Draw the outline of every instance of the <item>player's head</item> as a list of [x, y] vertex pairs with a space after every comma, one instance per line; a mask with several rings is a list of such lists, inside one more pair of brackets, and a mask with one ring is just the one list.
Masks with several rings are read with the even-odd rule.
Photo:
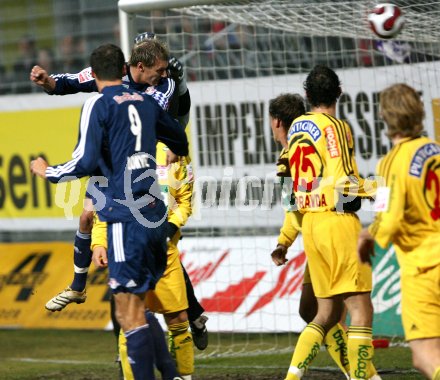
[[425, 115], [423, 103], [417, 91], [408, 85], [400, 83], [401, 84], [395, 84], [387, 88], [380, 93], [380, 111], [382, 116], [388, 127], [387, 135], [391, 138], [396, 137], [414, 137], [420, 135], [423, 129], [423, 120]]
[[274, 137], [278, 142], [278, 132], [280, 126], [286, 134], [288, 130], [294, 119], [302, 115], [306, 112], [303, 98], [298, 94], [285, 93], [287, 94], [282, 94], [274, 98], [269, 101], [269, 113], [271, 120], [271, 125]]
[[306, 92], [307, 99], [312, 107], [324, 106], [329, 107], [336, 103], [341, 93], [341, 84], [339, 78], [335, 72], [327, 66], [321, 65], [316, 65], [308, 75], [304, 84], [304, 89]]
[[147, 39], [133, 46], [129, 62], [129, 65], [136, 68], [136, 76], [135, 81], [155, 86], [159, 83], [160, 79], [167, 76], [167, 71], [169, 55], [168, 49], [164, 43], [156, 39]]
[[92, 71], [97, 78], [97, 79], [102, 80], [110, 81], [114, 80], [121, 79], [124, 73], [125, 59], [122, 50], [118, 46], [111, 44], [104, 44], [95, 49], [92, 53], [90, 57], [90, 64]]

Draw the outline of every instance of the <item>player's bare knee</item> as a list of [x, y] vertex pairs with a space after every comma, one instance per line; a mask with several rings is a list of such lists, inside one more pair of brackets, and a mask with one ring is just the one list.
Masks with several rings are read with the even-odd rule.
[[79, 229], [81, 233], [91, 233], [93, 225], [93, 213], [92, 211], [88, 211], [84, 209], [80, 217], [79, 222]]
[[415, 368], [420, 371], [423, 372], [423, 359], [422, 355], [420, 355], [418, 351], [414, 350], [412, 350], [412, 361], [414, 368]]
[[187, 310], [177, 311], [179, 312], [168, 313], [163, 316], [168, 327], [169, 326], [173, 324], [178, 324], [183, 323], [188, 321], [188, 315], [186, 311]]

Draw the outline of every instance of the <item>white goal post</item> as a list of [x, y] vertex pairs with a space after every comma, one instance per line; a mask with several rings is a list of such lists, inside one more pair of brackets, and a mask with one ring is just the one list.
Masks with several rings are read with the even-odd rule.
[[[136, 34], [147, 31], [153, 32], [170, 47], [170, 52], [184, 63], [192, 102], [190, 124], [192, 155], [196, 177], [196, 195], [199, 207], [188, 223], [180, 245], [183, 263], [193, 279], [196, 293], [210, 316], [208, 327], [211, 331], [252, 333], [281, 332], [287, 334], [300, 331], [305, 326], [298, 314], [298, 306], [304, 260], [301, 239], [289, 250], [289, 266], [284, 272], [273, 265], [270, 259], [283, 218], [283, 211], [280, 205], [280, 186], [274, 170], [279, 148], [272, 139], [268, 113], [268, 101], [281, 93], [292, 92], [304, 95], [303, 83], [309, 70], [317, 64], [325, 64], [335, 69], [341, 80], [343, 93], [337, 105], [337, 116], [348, 121], [353, 131], [358, 165], [363, 176], [373, 175], [378, 160], [391, 149], [384, 124], [379, 115], [378, 101], [380, 91], [391, 83], [406, 82], [422, 94], [426, 112], [425, 127], [428, 136], [440, 138], [440, 1], [393, 0], [401, 8], [406, 20], [403, 29], [396, 39], [385, 41], [379, 40], [368, 27], [367, 14], [375, 5], [375, 1], [262, 0], [227, 1], [205, 0], [119, 0], [120, 34], [124, 54], [128, 57]], [[401, 336], [399, 272], [391, 250], [378, 256], [374, 269], [375, 334]], [[360, 213], [364, 225], [372, 220], [371, 207], [367, 201]], [[251, 341], [259, 349], [282, 349], [288, 346], [266, 347], [262, 337]], [[227, 349], [233, 351], [243, 349], [230, 342]], [[214, 350], [223, 351], [220, 345], [212, 344]]]

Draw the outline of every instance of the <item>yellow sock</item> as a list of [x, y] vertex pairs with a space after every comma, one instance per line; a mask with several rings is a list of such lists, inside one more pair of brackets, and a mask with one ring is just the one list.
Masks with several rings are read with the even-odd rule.
[[338, 323], [328, 331], [324, 339], [324, 343], [328, 352], [332, 358], [344, 374], [345, 376], [349, 375], [350, 368], [347, 353], [347, 336], [345, 331], [342, 326]]
[[319, 352], [325, 333], [323, 327], [315, 323], [311, 322], [306, 327], [301, 334], [298, 340], [291, 362], [289, 370], [286, 377], [286, 380], [297, 380], [301, 378], [313, 360]]
[[438, 367], [434, 372], [432, 379], [433, 380], [440, 380], [440, 367]]
[[189, 330], [189, 321], [168, 325], [169, 333], [169, 345], [171, 354], [175, 358], [178, 371], [182, 376], [187, 375], [191, 375], [194, 371], [194, 349], [192, 336]]
[[350, 326], [348, 330], [347, 348], [350, 367], [350, 375], [351, 379], [366, 379], [370, 378], [368, 373], [371, 366], [371, 362], [374, 355], [374, 348], [372, 344], [372, 328], [368, 327]]
[[121, 365], [124, 377], [124, 380], [134, 380], [134, 377], [128, 358], [126, 339], [126, 338], [121, 328], [118, 342], [119, 350], [119, 354], [121, 362]]

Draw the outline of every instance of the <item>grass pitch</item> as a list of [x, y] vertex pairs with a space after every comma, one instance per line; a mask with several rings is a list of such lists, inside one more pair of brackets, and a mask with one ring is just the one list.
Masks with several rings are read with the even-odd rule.
[[[115, 338], [112, 332], [72, 330], [0, 330], [0, 380], [119, 380], [118, 368], [115, 362], [116, 352]], [[210, 346], [202, 353], [196, 350], [196, 370], [192, 380], [246, 380], [251, 379], [268, 380], [283, 379], [291, 359], [291, 349], [260, 350], [253, 341], [249, 334], [218, 334], [210, 333]], [[424, 378], [411, 368], [411, 354], [409, 348], [398, 346], [385, 349], [377, 349], [375, 355], [375, 363], [383, 379], [406, 380], [420, 380]], [[327, 354], [322, 351], [313, 363], [313, 367], [303, 379], [344, 379]], [[268, 334], [263, 337], [268, 346], [282, 346], [283, 335]], [[232, 339], [235, 346], [229, 345]]]

